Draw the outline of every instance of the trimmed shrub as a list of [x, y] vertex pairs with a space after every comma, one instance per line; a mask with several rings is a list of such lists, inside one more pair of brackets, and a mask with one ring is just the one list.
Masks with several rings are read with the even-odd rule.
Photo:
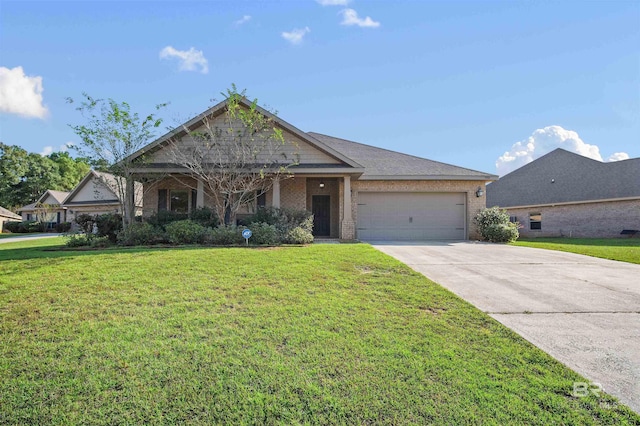
[[129, 246], [140, 245], [150, 245], [160, 243], [165, 240], [165, 236], [161, 229], [155, 227], [149, 223], [143, 222], [135, 222], [130, 224], [127, 228], [121, 231], [117, 235], [117, 241], [119, 245]]
[[33, 221], [24, 221], [20, 222], [14, 221], [16, 222], [6, 222], [3, 226], [3, 228], [13, 233], [25, 233], [42, 232], [43, 224], [39, 222]]
[[308, 244], [313, 243], [314, 239], [312, 233], [308, 230], [300, 226], [299, 226], [290, 230], [285, 237], [284, 242], [288, 244]]
[[188, 219], [189, 217], [187, 213], [179, 213], [166, 210], [162, 210], [155, 213], [148, 218], [147, 222], [154, 226], [163, 228], [164, 229], [167, 224], [174, 222]]
[[94, 248], [103, 248], [112, 246], [113, 244], [107, 236], [99, 236], [101, 237], [96, 237], [90, 240], [90, 246]]
[[118, 233], [123, 229], [122, 217], [120, 214], [114, 213], [108, 213], [97, 216], [95, 219], [95, 223], [97, 228], [97, 235], [100, 237], [107, 237], [111, 243], [116, 243]]
[[205, 207], [201, 208], [198, 208], [194, 210], [189, 214], [189, 218], [194, 222], [198, 223], [204, 227], [209, 227], [213, 228], [219, 225], [219, 221], [215, 213], [212, 209]]
[[56, 223], [55, 229], [57, 233], [65, 233], [70, 231], [71, 227], [71, 223], [69, 222], [62, 222], [57, 224]]
[[14, 221], [8, 221], [3, 224], [3, 230], [5, 230], [12, 233], [17, 233], [24, 232], [20, 229], [22, 229], [22, 222]]
[[[292, 240], [288, 236], [292, 230], [299, 227], [312, 236], [313, 224], [313, 214], [305, 210], [285, 209], [281, 209], [270, 207], [266, 208], [259, 208], [257, 212], [246, 220], [250, 228], [256, 223], [264, 223], [275, 226], [278, 233], [278, 238], [280, 242], [288, 242]], [[302, 239], [308, 240], [307, 235]]]
[[244, 243], [244, 239], [241, 234], [241, 229], [234, 226], [229, 226], [221, 225], [215, 228], [208, 228], [205, 233], [204, 241], [206, 244], [217, 245], [238, 245]]
[[79, 226], [82, 232], [88, 235], [93, 234], [94, 228], [95, 223], [96, 225], [96, 220], [95, 216], [87, 214], [83, 214], [76, 216], [75, 221]]
[[205, 228], [201, 225], [191, 220], [186, 220], [178, 221], [167, 224], [165, 227], [167, 238], [172, 244], [194, 244], [203, 242], [205, 235]]
[[29, 221], [27, 222], [22, 222], [22, 231], [20, 232], [28, 233], [39, 232], [43, 232], [43, 230], [46, 230], [46, 223], [44, 224], [39, 222], [33, 221]]
[[67, 234], [66, 246], [71, 248], [78, 247], [91, 246], [91, 239], [86, 236], [88, 235], [82, 234]]
[[518, 223], [511, 223], [507, 211], [498, 207], [493, 207], [484, 209], [477, 214], [474, 220], [478, 227], [478, 230], [483, 239], [492, 242], [511, 242], [516, 240], [519, 236], [518, 227]]
[[508, 223], [506, 224], [492, 224], [485, 228], [484, 233], [484, 238], [491, 242], [512, 242], [517, 240], [519, 236], [519, 232], [516, 223]]
[[260, 245], [276, 245], [280, 243], [280, 239], [276, 227], [263, 222], [259, 223], [253, 223], [248, 227], [252, 232], [252, 236], [249, 240], [250, 243]]

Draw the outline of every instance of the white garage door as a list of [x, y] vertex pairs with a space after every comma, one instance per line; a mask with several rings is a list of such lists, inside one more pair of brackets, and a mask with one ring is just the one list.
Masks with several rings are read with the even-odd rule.
[[458, 240], [466, 238], [465, 220], [466, 214], [466, 193], [426, 193], [404, 192], [359, 192], [358, 197], [357, 230], [359, 239], [372, 241], [377, 240]]

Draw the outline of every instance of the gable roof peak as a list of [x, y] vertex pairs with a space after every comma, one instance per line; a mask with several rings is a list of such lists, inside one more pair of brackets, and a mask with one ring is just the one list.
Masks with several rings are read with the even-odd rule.
[[[251, 101], [245, 96], [240, 97], [240, 103], [247, 108], [254, 107], [261, 114], [274, 121], [276, 125], [304, 141], [309, 144], [353, 168], [359, 169], [363, 167], [352, 159], [348, 157], [343, 153], [336, 150], [287, 122], [279, 117], [274, 113], [258, 105], [256, 100]], [[206, 118], [214, 118], [224, 113], [228, 105], [229, 99], [225, 99], [172, 130], [166, 133], [128, 157], [129, 160], [134, 160], [146, 153], [161, 149], [171, 138], [178, 137], [196, 128], [203, 123]]]

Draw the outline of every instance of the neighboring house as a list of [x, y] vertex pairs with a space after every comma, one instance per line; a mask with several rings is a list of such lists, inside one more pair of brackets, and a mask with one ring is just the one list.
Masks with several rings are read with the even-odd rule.
[[25, 206], [19, 209], [23, 221], [37, 221], [49, 223], [49, 227], [55, 227], [55, 225], [67, 221], [66, 214], [66, 209], [63, 205], [64, 199], [68, 196], [68, 192], [52, 190], [46, 190], [36, 202]]
[[[316, 133], [305, 133], [259, 107], [261, 113], [272, 118], [283, 132], [288, 152], [297, 151], [298, 164], [289, 168], [294, 176], [275, 182], [266, 194], [256, 199], [255, 205], [310, 210], [314, 215], [314, 236], [319, 237], [370, 240], [455, 240], [478, 237], [472, 220], [478, 211], [485, 207], [485, 198], [482, 192], [486, 183], [495, 180], [497, 176]], [[188, 176], [186, 171], [171, 161], [169, 140], [177, 140], [181, 143], [192, 143], [193, 139], [183, 128], [195, 131], [202, 127], [203, 117], [207, 117], [222, 129], [226, 128], [222, 116], [226, 108], [225, 100], [177, 129], [163, 136], [131, 156], [132, 160], [141, 160], [135, 171], [146, 176], [155, 175], [165, 178], [150, 184], [145, 184], [144, 193], [145, 216], [159, 210], [188, 210], [211, 205], [212, 201], [203, 184]], [[243, 100], [245, 108], [251, 104]]]
[[22, 220], [21, 216], [18, 215], [12, 212], [7, 209], [0, 206], [0, 232], [1, 234], [3, 230], [3, 226], [4, 222], [13, 221], [20, 221]]
[[[121, 203], [118, 189], [120, 184], [125, 187], [123, 179], [110, 174], [91, 170], [68, 195], [64, 200], [62, 204], [67, 210], [67, 221], [73, 222], [75, 218], [82, 214], [98, 215], [108, 213], [121, 213]], [[136, 215], [142, 215], [142, 185], [139, 183], [135, 183], [135, 197]]]
[[487, 206], [498, 206], [507, 210], [514, 221], [521, 223], [520, 235], [525, 237], [548, 236], [591, 237], [619, 237], [622, 230], [640, 230], [640, 158], [604, 163], [561, 149], [557, 149], [508, 174], [487, 186]]

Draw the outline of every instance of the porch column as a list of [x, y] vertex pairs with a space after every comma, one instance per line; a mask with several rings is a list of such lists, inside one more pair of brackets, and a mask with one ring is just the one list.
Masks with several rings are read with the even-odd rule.
[[273, 183], [272, 194], [272, 207], [276, 208], [280, 208], [280, 184], [279, 179], [276, 178]]
[[355, 224], [352, 217], [351, 190], [351, 177], [348, 175], [344, 176], [343, 199], [343, 219], [341, 229], [340, 239], [351, 240], [356, 238], [355, 229]]
[[346, 175], [344, 178], [344, 207], [343, 221], [352, 221], [351, 200], [351, 193], [350, 176]]
[[198, 180], [197, 182], [196, 197], [196, 207], [199, 208], [203, 208], [204, 206], [204, 189], [202, 180]]

